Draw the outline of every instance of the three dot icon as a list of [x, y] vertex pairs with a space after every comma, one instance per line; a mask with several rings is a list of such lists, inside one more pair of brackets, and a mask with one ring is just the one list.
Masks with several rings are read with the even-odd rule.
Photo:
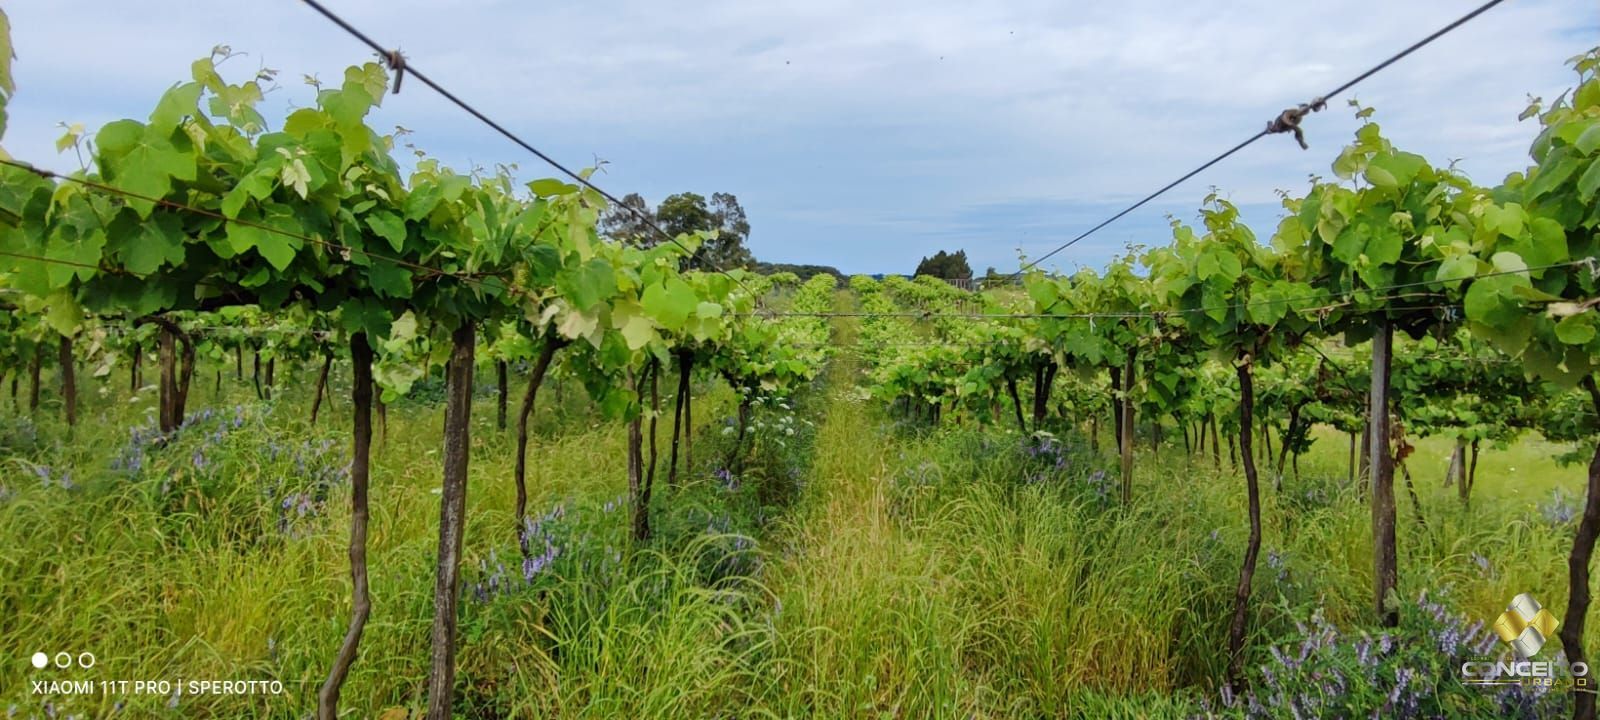
[[69, 652], [58, 652], [52, 657], [43, 652], [36, 652], [31, 657], [31, 663], [35, 669], [44, 669], [51, 664], [60, 669], [70, 668], [75, 665], [84, 669], [92, 668], [95, 664], [97, 658], [91, 653], [85, 652], [80, 654], [75, 658]]

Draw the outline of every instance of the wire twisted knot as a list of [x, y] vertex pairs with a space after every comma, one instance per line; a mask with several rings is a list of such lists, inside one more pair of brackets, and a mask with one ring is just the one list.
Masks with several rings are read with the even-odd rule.
[[1289, 108], [1282, 111], [1278, 117], [1268, 123], [1266, 132], [1270, 134], [1292, 133], [1300, 146], [1304, 150], [1310, 148], [1305, 140], [1301, 122], [1306, 115], [1326, 108], [1326, 99], [1319, 97], [1314, 99], [1309, 103], [1303, 103], [1294, 108]]
[[397, 49], [389, 51], [382, 56], [385, 63], [394, 74], [395, 78], [394, 87], [392, 94], [399, 94], [406, 67], [405, 56]]

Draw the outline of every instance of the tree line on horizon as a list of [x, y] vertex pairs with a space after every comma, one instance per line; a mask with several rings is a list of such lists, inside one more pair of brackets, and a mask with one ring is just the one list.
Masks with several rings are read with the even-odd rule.
[[[602, 233], [614, 239], [644, 247], [653, 247], [663, 240], [650, 226], [647, 219], [671, 236], [702, 231], [717, 231], [717, 238], [707, 241], [687, 259], [685, 267], [695, 269], [744, 269], [761, 274], [792, 273], [802, 282], [821, 274], [830, 275], [842, 282], [846, 276], [834, 266], [758, 261], [746, 245], [751, 227], [747, 215], [734, 193], [716, 192], [708, 198], [695, 192], [680, 192], [667, 197], [653, 208], [639, 193], [629, 193], [603, 213], [599, 223]], [[927, 275], [944, 279], [971, 279], [973, 272], [963, 248], [952, 252], [941, 250], [931, 256], [922, 256], [911, 277]], [[985, 278], [1000, 277], [991, 266]]]

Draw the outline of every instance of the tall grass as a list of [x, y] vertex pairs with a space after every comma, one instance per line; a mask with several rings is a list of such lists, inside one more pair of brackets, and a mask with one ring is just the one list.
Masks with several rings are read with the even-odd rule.
[[[860, 717], [865, 718], [1188, 717], [1215, 696], [1225, 663], [1225, 627], [1245, 540], [1244, 483], [1228, 468], [1141, 444], [1133, 506], [1120, 508], [1105, 490], [1115, 470], [1070, 431], [1045, 444], [999, 428], [905, 429], [858, 391], [860, 369], [845, 352], [792, 411], [767, 407], [743, 475], [726, 474], [728, 391], [712, 388], [701, 408], [695, 467], [680, 488], [658, 492], [658, 538], [640, 548], [629, 542], [619, 500], [625, 489], [623, 430], [589, 411], [577, 386], [554, 391], [536, 416], [528, 486], [552, 557], [525, 581], [512, 523], [511, 435], [494, 430], [492, 397], [481, 393], [474, 414], [457, 714], [472, 718]], [[345, 387], [319, 426], [307, 425], [310, 383], [290, 382], [267, 404], [228, 378], [217, 397], [204, 382], [191, 405], [217, 409], [166, 443], [130, 437], [153, 417], [152, 389], [129, 397], [110, 378], [87, 398], [83, 420], [70, 436], [48, 400], [34, 423], [7, 407], [0, 428], [0, 656], [21, 660], [38, 651], [94, 652], [95, 669], [34, 671], [19, 660], [0, 673], [0, 708], [15, 704], [18, 717], [46, 716], [27, 679], [280, 679], [284, 696], [53, 697], [58, 715], [135, 717], [301, 718], [342, 636], [348, 608]], [[1471, 508], [1439, 485], [1449, 448], [1424, 440], [1412, 461], [1425, 527], [1400, 492], [1401, 590], [1447, 591], [1454, 610], [1489, 621], [1520, 591], [1556, 608], [1565, 606], [1565, 555], [1573, 524], [1550, 499], [1557, 487], [1576, 499], [1582, 472], [1554, 465], [1552, 447], [1536, 439], [1485, 454]], [[369, 557], [374, 611], [343, 697], [350, 718], [421, 707], [436, 535], [441, 409], [424, 393], [389, 409], [387, 441], [375, 451]], [[1328, 621], [1359, 630], [1372, 619], [1370, 517], [1357, 489], [1346, 486], [1342, 438], [1327, 436], [1277, 493], [1264, 481], [1265, 537], [1250, 618], [1253, 667], [1318, 609]], [[853, 326], [841, 320], [836, 340], [853, 343]]]

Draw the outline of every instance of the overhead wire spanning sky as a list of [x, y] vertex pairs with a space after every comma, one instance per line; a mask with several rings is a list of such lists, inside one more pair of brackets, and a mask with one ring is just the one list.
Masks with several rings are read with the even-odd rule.
[[[1351, 1], [1319, 4], [1128, 1], [1115, 4], [890, 2], [864, 6], [831, 0], [777, 6], [736, 2], [533, 5], [511, 1], [328, 0], [331, 8], [382, 42], [396, 45], [439, 82], [570, 167], [607, 162], [597, 181], [612, 193], [639, 192], [653, 203], [677, 191], [734, 193], [750, 215], [752, 251], [763, 260], [834, 265], [846, 272], [910, 272], [922, 255], [964, 248], [975, 270], [1015, 270], [1018, 254], [1041, 255], [1259, 128], [1278, 113], [1362, 70], [1480, 4], [1480, 0]], [[230, 77], [246, 77], [263, 65], [280, 71], [263, 111], [270, 120], [314, 97], [302, 75], [337, 81], [346, 65], [373, 60], [373, 54], [297, 1], [263, 3], [54, 0], [11, 4], [18, 90], [4, 144], [13, 155], [60, 171], [76, 167], [75, 155], [55, 153], [59, 121], [96, 127], [115, 118], [145, 118], [165, 88], [188, 77], [188, 64], [220, 43], [247, 54], [223, 65]], [[1600, 43], [1600, 6], [1590, 0], [1511, 0], [1366, 82], [1355, 93], [1396, 144], [1441, 164], [1453, 160], [1481, 184], [1526, 166], [1534, 124], [1515, 120], [1530, 94], [1551, 100], [1575, 81], [1564, 60]], [[1243, 208], [1246, 220], [1264, 237], [1277, 222], [1276, 189], [1298, 190], [1328, 166], [1359, 124], [1341, 99], [1306, 121], [1309, 152], [1286, 136], [1270, 136], [1046, 262], [1044, 267], [1100, 266], [1127, 243], [1160, 244], [1169, 239], [1168, 213], [1188, 222], [1212, 185]], [[405, 126], [409, 141], [457, 168], [515, 163], [526, 180], [554, 172], [422, 87], [409, 85], [373, 118], [374, 127]]]

